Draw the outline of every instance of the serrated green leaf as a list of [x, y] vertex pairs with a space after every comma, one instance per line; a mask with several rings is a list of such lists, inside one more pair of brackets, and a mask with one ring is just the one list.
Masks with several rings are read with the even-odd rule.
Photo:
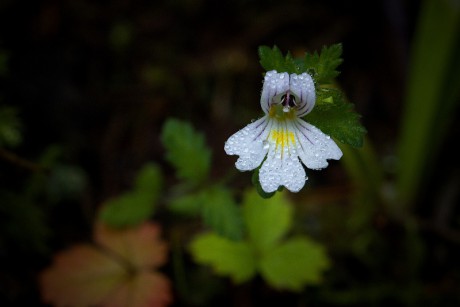
[[236, 283], [242, 283], [252, 278], [256, 272], [256, 265], [254, 256], [251, 248], [246, 242], [235, 242], [219, 236], [215, 234], [210, 233], [197, 236], [191, 243], [190, 250], [196, 262], [207, 265], [210, 265], [218, 275], [228, 276]]
[[304, 286], [308, 284], [316, 284], [320, 282], [323, 271], [329, 267], [329, 262], [324, 249], [320, 244], [316, 243], [305, 237], [297, 237], [289, 240], [275, 247], [268, 253], [264, 254], [260, 262], [260, 271], [265, 280], [274, 288], [295, 291], [301, 291]]
[[166, 150], [166, 159], [175, 167], [177, 176], [192, 183], [198, 183], [203, 181], [207, 176], [209, 172], [211, 160], [211, 152], [205, 143], [203, 135], [195, 130], [189, 123], [174, 119], [170, 119], [164, 124], [163, 128], [161, 138]]
[[267, 46], [260, 46], [258, 50], [260, 61], [260, 63], [265, 70], [268, 71], [273, 70], [277, 70], [283, 67], [284, 65], [284, 58], [280, 50], [275, 46], [271, 48]]
[[258, 195], [256, 191], [252, 190], [245, 194], [243, 201], [243, 214], [248, 232], [248, 236], [258, 252], [265, 253], [278, 243], [279, 240], [285, 235], [292, 225], [292, 209], [288, 201], [284, 198], [282, 193], [278, 193], [270, 199], [263, 199]]
[[341, 57], [342, 51], [342, 44], [335, 44], [330, 46], [324, 46], [322, 49], [320, 55], [316, 52], [312, 54], [306, 53], [304, 60], [304, 64], [309, 72], [312, 76], [317, 84], [324, 84], [331, 83], [334, 78], [340, 74], [336, 69], [343, 61]]
[[272, 48], [265, 46], [261, 46], [258, 50], [261, 66], [267, 71], [275, 70], [278, 72], [283, 72], [294, 73], [298, 74], [303, 72], [305, 68], [303, 62], [298, 61], [292, 57], [290, 53], [287, 54], [285, 58], [276, 45]]
[[238, 240], [242, 238], [243, 234], [243, 222], [240, 209], [235, 202], [229, 190], [218, 186], [205, 191], [204, 192], [202, 197], [203, 203], [203, 220], [206, 225], [210, 227], [218, 234], [229, 239]]
[[304, 59], [295, 59], [288, 51], [285, 57], [276, 45], [272, 48], [265, 46], [259, 47], [258, 51], [261, 65], [266, 71], [275, 70], [278, 72], [285, 72], [299, 74], [306, 72], [310, 73], [317, 84], [324, 84], [331, 83], [334, 78], [339, 74], [337, 68], [343, 61], [341, 57], [342, 51], [342, 44], [336, 44], [329, 46], [324, 46], [319, 55], [317, 52], [311, 53], [306, 53]]
[[141, 170], [136, 178], [133, 190], [127, 192], [115, 198], [106, 201], [99, 215], [100, 219], [110, 226], [119, 228], [137, 225], [145, 221], [150, 218], [154, 211], [156, 202], [160, 194], [162, 186], [162, 180], [159, 168], [153, 164], [146, 164]]
[[323, 132], [343, 143], [356, 147], [362, 147], [366, 130], [359, 121], [360, 115], [353, 111], [353, 105], [346, 102], [340, 92], [335, 89], [330, 88], [326, 89], [321, 89], [318, 93], [317, 103], [313, 111], [306, 116], [306, 121], [320, 129]]

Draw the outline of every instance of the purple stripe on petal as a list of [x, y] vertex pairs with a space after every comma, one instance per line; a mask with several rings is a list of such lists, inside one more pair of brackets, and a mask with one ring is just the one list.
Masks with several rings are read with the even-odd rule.
[[[314, 144], [304, 132], [303, 130], [304, 129], [306, 129], [304, 130], [310, 131], [306, 126], [305, 128], [299, 120], [294, 123], [296, 125], [297, 131], [300, 131], [305, 138], [313, 145]], [[302, 129], [299, 129], [299, 125], [302, 128], [304, 128]]]

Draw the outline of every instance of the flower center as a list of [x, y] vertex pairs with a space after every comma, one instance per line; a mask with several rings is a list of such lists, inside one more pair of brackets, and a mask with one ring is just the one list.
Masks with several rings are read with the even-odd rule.
[[[275, 118], [280, 121], [287, 119], [293, 119], [295, 116], [295, 111], [297, 107], [296, 96], [288, 91], [280, 96], [274, 97], [274, 103], [270, 105], [269, 115], [271, 118]], [[279, 103], [275, 101], [279, 99]]]
[[297, 106], [296, 99], [295, 95], [293, 95], [288, 91], [286, 94], [281, 97], [281, 99], [280, 104], [283, 105], [283, 111], [287, 112], [291, 109], [289, 108], [295, 107]]

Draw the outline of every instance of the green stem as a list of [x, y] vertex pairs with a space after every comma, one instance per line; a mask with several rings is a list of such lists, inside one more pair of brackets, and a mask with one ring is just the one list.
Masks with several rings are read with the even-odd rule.
[[407, 90], [405, 100], [405, 113], [403, 117], [402, 128], [399, 146], [399, 165], [397, 183], [397, 192], [400, 204], [404, 207], [410, 206], [415, 200], [418, 190], [423, 182], [423, 178], [427, 175], [426, 170], [429, 160], [437, 149], [433, 144], [433, 140], [443, 136], [434, 135], [433, 128], [437, 122], [443, 120], [439, 115], [439, 105], [443, 103], [442, 98], [446, 80], [445, 79], [450, 73], [450, 63], [454, 57], [453, 53], [459, 31], [460, 11], [460, 6], [455, 4], [455, 1], [441, 0], [425, 0], [422, 6], [412, 52]]

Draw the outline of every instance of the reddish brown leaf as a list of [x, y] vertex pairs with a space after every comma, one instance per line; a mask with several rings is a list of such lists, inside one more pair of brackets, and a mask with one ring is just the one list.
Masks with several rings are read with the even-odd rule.
[[160, 231], [158, 226], [147, 223], [136, 228], [115, 231], [98, 224], [95, 229], [95, 240], [101, 247], [85, 244], [78, 245], [56, 255], [53, 265], [42, 273], [40, 277], [40, 283], [43, 300], [55, 306], [97, 306], [130, 307], [165, 306], [172, 301], [170, 282], [165, 276], [153, 270], [165, 262], [167, 249], [166, 244], [159, 240]]
[[162, 241], [160, 241], [160, 228], [158, 225], [151, 223], [145, 223], [135, 228], [130, 228], [122, 230], [118, 230], [109, 228], [103, 224], [97, 224], [94, 237], [95, 241], [120, 255], [125, 259], [129, 259], [131, 263], [138, 267], [157, 267], [162, 265], [166, 262], [167, 250], [167, 245]]

